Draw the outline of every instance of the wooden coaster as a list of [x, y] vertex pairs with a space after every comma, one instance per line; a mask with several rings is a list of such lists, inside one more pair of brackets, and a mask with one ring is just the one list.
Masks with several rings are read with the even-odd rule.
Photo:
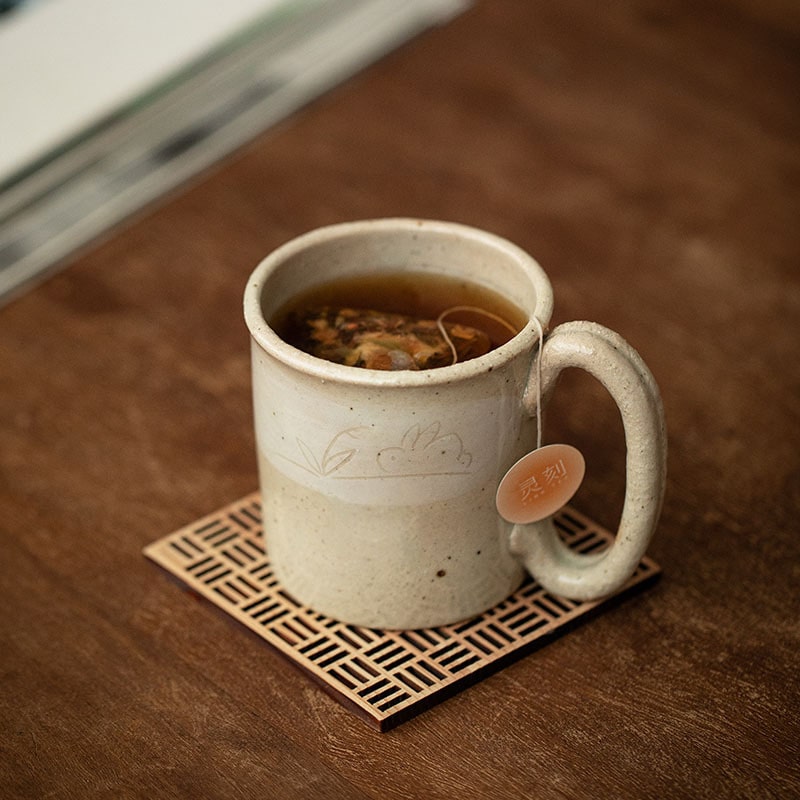
[[[145, 555], [257, 634], [301, 668], [346, 707], [384, 732], [542, 645], [621, 597], [656, 580], [660, 567], [646, 556], [627, 585], [616, 595], [599, 602], [575, 602], [548, 594], [531, 579], [503, 602], [478, 617], [455, 625], [408, 631], [382, 631], [343, 624], [299, 604], [277, 583], [262, 544], [260, 494], [256, 492], [145, 547]], [[567, 543], [579, 552], [588, 553], [604, 547], [613, 538], [611, 534], [568, 506], [556, 516], [556, 525]]]

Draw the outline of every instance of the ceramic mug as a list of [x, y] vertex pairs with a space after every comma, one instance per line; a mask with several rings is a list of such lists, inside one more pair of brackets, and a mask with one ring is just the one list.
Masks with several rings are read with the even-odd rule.
[[[618, 590], [633, 574], [654, 532], [664, 490], [666, 447], [662, 406], [656, 384], [638, 354], [615, 333], [589, 322], [568, 322], [549, 332], [539, 352], [537, 317], [545, 331], [552, 313], [553, 293], [548, 277], [536, 261], [512, 243], [484, 231], [452, 223], [406, 219], [381, 219], [335, 225], [312, 231], [281, 246], [258, 265], [245, 288], [244, 315], [251, 335], [254, 412], [266, 549], [277, 579], [297, 601], [338, 620], [367, 627], [407, 629], [445, 625], [483, 613], [515, 591], [528, 572], [551, 593], [579, 600], [600, 598]], [[270, 318], [293, 297], [315, 286], [347, 276], [400, 270], [455, 276], [499, 292], [524, 311], [529, 323], [508, 342], [478, 358], [426, 371], [379, 371], [329, 363], [290, 346], [270, 327]], [[578, 555], [561, 542], [551, 519], [518, 526], [501, 519], [494, 502], [499, 480], [514, 462], [535, 447], [537, 398], [547, 399], [562, 368], [581, 367], [603, 382], [621, 410], [627, 445], [627, 487], [619, 529], [613, 544], [600, 554]]]

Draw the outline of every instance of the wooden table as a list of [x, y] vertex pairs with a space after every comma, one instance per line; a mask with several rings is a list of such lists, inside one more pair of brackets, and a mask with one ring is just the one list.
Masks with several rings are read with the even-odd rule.
[[[791, 2], [586, 3], [484, 0], [449, 24], [423, 35], [265, 135], [218, 169], [77, 259], [69, 268], [0, 311], [0, 677], [0, 794], [5, 798], [322, 798], [784, 798], [800, 796], [798, 663], [800, 460], [798, 100], [800, 18]], [[549, 271], [556, 291], [556, 322], [587, 317], [616, 329], [640, 350], [662, 388], [669, 429], [669, 483], [661, 524], [649, 552], [665, 570], [659, 584], [390, 732], [377, 734], [215, 608], [183, 592], [140, 554], [144, 545], [256, 488], [247, 334], [241, 316], [241, 295], [248, 273], [267, 252], [296, 234], [326, 223], [392, 214], [463, 221], [505, 235], [535, 255]], [[616, 410], [593, 380], [569, 373], [555, 395], [544, 438], [569, 440], [585, 452], [590, 471], [574, 505], [608, 527], [615, 526], [622, 500], [624, 446]]]

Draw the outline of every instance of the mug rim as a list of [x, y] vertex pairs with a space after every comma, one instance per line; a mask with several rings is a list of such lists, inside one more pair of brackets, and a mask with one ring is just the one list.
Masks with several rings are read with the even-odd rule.
[[[401, 217], [392, 217], [337, 223], [313, 229], [287, 241], [262, 259], [250, 275], [244, 293], [244, 317], [252, 339], [263, 350], [294, 370], [328, 381], [349, 385], [410, 387], [450, 384], [488, 372], [508, 362], [523, 352], [532, 350], [539, 334], [534, 318], [538, 318], [543, 331], [547, 330], [553, 310], [553, 290], [548, 277], [536, 260], [521, 248], [501, 236], [461, 223]], [[536, 301], [533, 313], [524, 327], [507, 342], [481, 356], [454, 364], [427, 370], [372, 370], [333, 363], [304, 352], [281, 339], [268, 323], [262, 311], [261, 299], [264, 286], [270, 274], [282, 263], [307, 248], [340, 238], [372, 233], [395, 231], [427, 231], [453, 234], [479, 241], [515, 260], [526, 270], [534, 286]]]

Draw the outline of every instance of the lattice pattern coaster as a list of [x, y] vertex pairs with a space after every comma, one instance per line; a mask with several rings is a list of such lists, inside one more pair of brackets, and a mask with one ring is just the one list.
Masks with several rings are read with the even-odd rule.
[[[313, 677], [340, 702], [383, 731], [393, 727], [555, 637], [611, 601], [652, 582], [660, 572], [658, 565], [646, 556], [625, 588], [614, 598], [583, 604], [552, 596], [530, 580], [514, 594], [483, 615], [456, 625], [421, 630], [388, 632], [343, 624], [298, 604], [276, 581], [262, 545], [260, 496], [256, 492], [145, 547], [144, 554], [253, 631]], [[569, 507], [558, 514], [556, 524], [569, 545], [583, 553], [603, 548], [613, 535]]]

